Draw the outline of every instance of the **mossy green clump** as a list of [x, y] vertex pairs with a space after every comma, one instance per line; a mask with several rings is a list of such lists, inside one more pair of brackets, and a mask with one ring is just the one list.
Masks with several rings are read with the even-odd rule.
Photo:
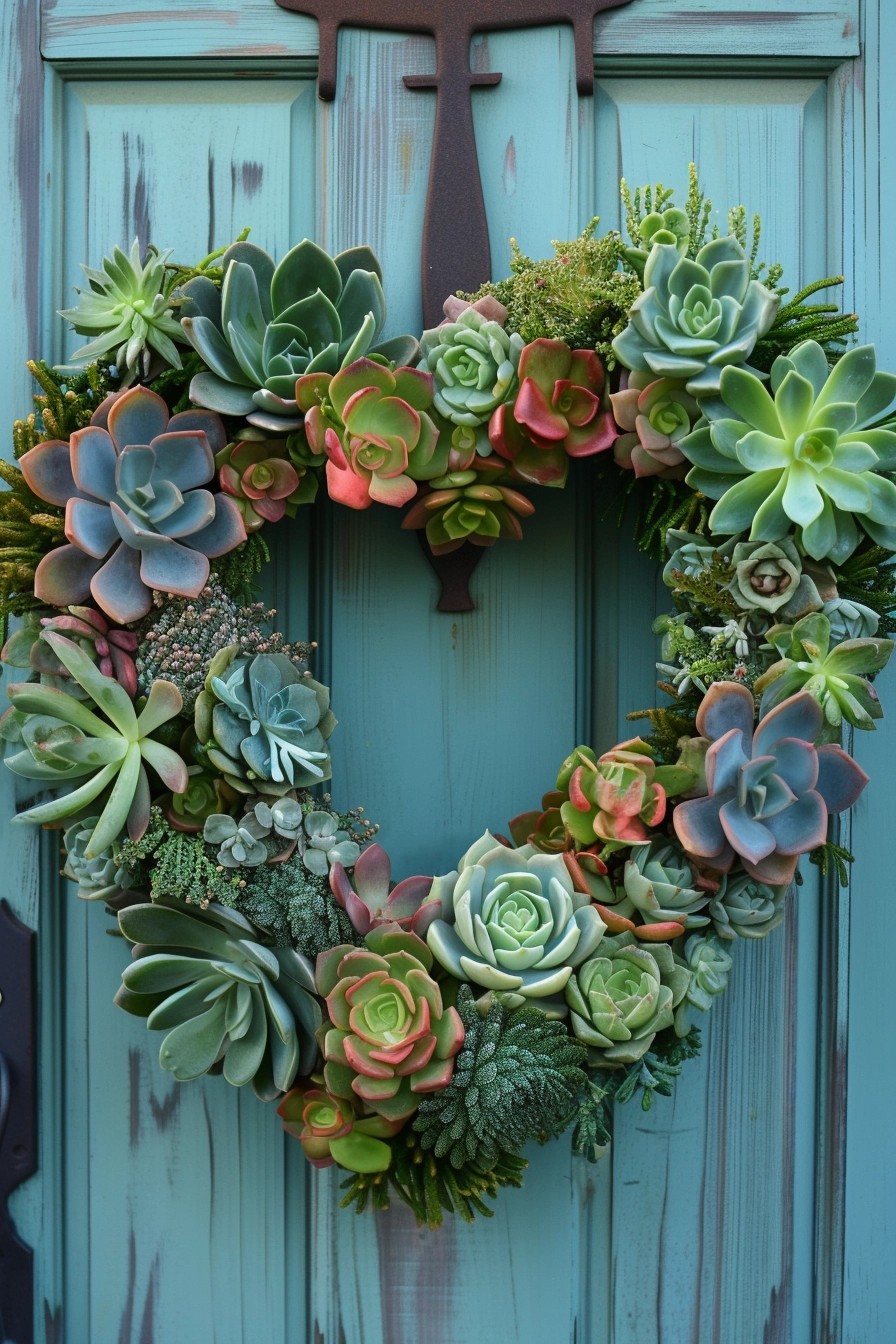
[[227, 906], [236, 906], [242, 883], [239, 873], [221, 868], [216, 862], [213, 850], [203, 842], [201, 834], [181, 832], [173, 828], [158, 808], [152, 808], [150, 826], [140, 840], [127, 840], [122, 844], [119, 856], [120, 866], [131, 876], [133, 885], [149, 892], [152, 899], [164, 898], [205, 907], [211, 900]]
[[620, 268], [624, 258], [624, 245], [619, 233], [611, 232], [597, 239], [594, 235], [599, 220], [595, 217], [576, 240], [551, 242], [555, 256], [544, 260], [532, 260], [511, 240], [511, 275], [507, 279], [482, 286], [475, 294], [464, 296], [473, 300], [491, 294], [509, 310], [505, 326], [507, 332], [518, 332], [527, 343], [541, 336], [564, 341], [572, 348], [594, 348], [609, 370], [617, 364], [610, 343], [627, 326], [629, 309], [642, 290], [637, 276]]
[[363, 938], [354, 928], [345, 912], [336, 902], [330, 890], [328, 879], [309, 872], [298, 854], [282, 863], [264, 865], [252, 871], [251, 876], [239, 893], [238, 908], [256, 924], [268, 931], [277, 945], [293, 947], [313, 962], [319, 953], [340, 944], [363, 945]]

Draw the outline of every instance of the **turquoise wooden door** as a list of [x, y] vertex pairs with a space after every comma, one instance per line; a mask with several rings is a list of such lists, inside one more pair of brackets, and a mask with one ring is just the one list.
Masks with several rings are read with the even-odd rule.
[[[525, 1191], [502, 1195], [493, 1221], [421, 1232], [401, 1209], [366, 1220], [338, 1210], [338, 1180], [307, 1168], [270, 1111], [214, 1079], [179, 1087], [160, 1072], [142, 1025], [110, 1007], [123, 956], [99, 914], [60, 888], [52, 843], [5, 831], [3, 893], [40, 936], [40, 1173], [16, 1194], [13, 1213], [36, 1254], [36, 1336], [47, 1344], [462, 1343], [475, 1340], [594, 1344], [887, 1344], [896, 1318], [896, 1284], [889, 1264], [896, 1190], [889, 1150], [893, 1055], [885, 1011], [892, 991], [887, 940], [849, 934], [851, 917], [882, 930], [891, 886], [881, 835], [892, 828], [892, 723], [857, 753], [874, 779], [851, 828], [858, 859], [851, 892], [804, 884], [780, 934], [740, 955], [732, 989], [707, 1024], [703, 1059], [688, 1068], [673, 1101], [619, 1114], [612, 1156], [595, 1168], [571, 1159], [566, 1143], [533, 1153]], [[10, 418], [28, 408], [27, 356], [71, 350], [55, 310], [69, 300], [79, 265], [136, 236], [198, 256], [251, 224], [255, 241], [279, 255], [305, 234], [334, 250], [367, 240], [383, 260], [393, 330], [419, 323], [419, 247], [433, 123], [432, 96], [406, 90], [400, 77], [434, 68], [426, 39], [350, 29], [340, 37], [337, 100], [325, 106], [315, 96], [317, 25], [265, 1], [18, 0], [2, 12], [9, 106], [0, 135], [5, 170], [0, 292], [7, 296], [0, 404]], [[896, 49], [896, 13], [879, 0], [792, 0], [784, 13], [773, 2], [634, 0], [595, 24], [596, 97], [576, 98], [571, 32], [554, 27], [476, 40], [472, 67], [503, 71], [501, 87], [474, 94], [476, 130], [496, 275], [506, 271], [509, 236], [537, 255], [600, 213], [606, 226], [619, 224], [617, 178], [683, 184], [692, 158], [718, 206], [743, 201], [764, 213], [764, 250], [795, 281], [844, 269], [847, 295], [892, 369], [896, 342], [883, 302], [896, 293], [896, 262], [886, 218], [896, 166], [896, 96], [878, 54]], [[329, 509], [278, 544], [273, 597], [292, 637], [315, 637], [341, 726], [334, 740], [336, 800], [366, 805], [402, 873], [451, 866], [469, 839], [528, 806], [575, 741], [616, 742], [627, 710], [652, 702], [653, 680], [645, 633], [658, 578], [585, 485], [539, 505], [524, 545], [490, 553], [475, 579], [478, 611], [454, 618], [433, 613], [434, 581], [411, 538], [388, 519]]]

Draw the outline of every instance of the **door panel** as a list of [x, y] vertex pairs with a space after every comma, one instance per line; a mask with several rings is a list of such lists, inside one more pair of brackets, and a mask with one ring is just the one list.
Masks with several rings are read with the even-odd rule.
[[[830, 910], [846, 921], [845, 903], [810, 879], [792, 902], [787, 924], [767, 943], [741, 948], [730, 992], [705, 1023], [703, 1058], [688, 1067], [673, 1100], [619, 1113], [612, 1157], [593, 1168], [571, 1157], [565, 1140], [532, 1154], [524, 1192], [505, 1192], [491, 1221], [419, 1232], [405, 1209], [362, 1219], [338, 1210], [338, 1176], [308, 1170], [295, 1143], [286, 1145], [272, 1111], [214, 1079], [179, 1087], [158, 1069], [145, 1028], [109, 1006], [123, 962], [121, 942], [101, 934], [102, 915], [54, 888], [55, 856], [47, 845], [40, 904], [34, 883], [15, 904], [42, 931], [42, 1176], [16, 1199], [22, 1233], [39, 1246], [37, 1297], [49, 1341], [248, 1340], [460, 1344], [476, 1339], [612, 1341], [616, 1344], [812, 1340], [816, 1310], [830, 1321], [841, 1270], [830, 1260], [839, 1188], [825, 1191], [817, 1169], [840, 1171], [825, 1053], [836, 1021], [843, 1027], [847, 966], [836, 958]], [[335, 801], [365, 805], [401, 873], [451, 867], [474, 836], [533, 803], [575, 741], [607, 745], [630, 732], [623, 715], [654, 698], [646, 630], [663, 592], [654, 569], [613, 526], [585, 468], [568, 491], [539, 499], [523, 545], [496, 547], [473, 577], [477, 612], [452, 618], [432, 611], [438, 586], [412, 537], [381, 511], [356, 516], [326, 503], [275, 540], [271, 592], [289, 636], [319, 640], [318, 672], [333, 686]], [[433, 69], [432, 45], [421, 38], [347, 30], [340, 39], [337, 100], [319, 104], [312, 79], [317, 26], [266, 3], [217, 5], [215, 20], [194, 7], [139, 14], [104, 0], [61, 0], [44, 11], [48, 121], [41, 281], [28, 280], [40, 318], [16, 355], [73, 348], [52, 311], [70, 298], [79, 263], [137, 235], [196, 257], [251, 224], [253, 240], [280, 255], [305, 233], [333, 250], [368, 240], [382, 258], [393, 332], [419, 323], [419, 251], [433, 122], [433, 96], [405, 90], [400, 77]], [[730, 5], [684, 5], [675, 28], [655, 0], [637, 0], [595, 28], [601, 60], [594, 101], [575, 97], [571, 33], [555, 28], [476, 39], [472, 68], [503, 71], [501, 86], [474, 94], [474, 115], [496, 275], [506, 272], [510, 234], [535, 255], [580, 230], [593, 214], [618, 225], [617, 178], [684, 184], [692, 157], [717, 208], [743, 200], [764, 214], [763, 256], [783, 261], [793, 282], [848, 264], [843, 201], [861, 189], [860, 168], [838, 171], [852, 77], [838, 61], [857, 50], [851, 6], [793, 3], [773, 40], [767, 16]], [[756, 72], [718, 58], [695, 79], [681, 77], [686, 52], [769, 56]], [[19, 37], [33, 80], [37, 11], [23, 7]], [[17, 831], [10, 861], [27, 874], [35, 848]], [[668, 56], [648, 73], [625, 73], [637, 53]], [[23, 406], [23, 380], [7, 369], [10, 406]], [[777, 52], [816, 61], [804, 70], [774, 65]], [[25, 152], [13, 138], [11, 165]]]

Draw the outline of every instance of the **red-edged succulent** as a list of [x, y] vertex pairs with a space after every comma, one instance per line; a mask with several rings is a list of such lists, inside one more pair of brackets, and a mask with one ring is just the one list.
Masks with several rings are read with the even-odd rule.
[[286, 1094], [277, 1109], [285, 1131], [300, 1142], [306, 1157], [315, 1167], [325, 1168], [335, 1164], [356, 1173], [374, 1173], [388, 1170], [392, 1157], [391, 1148], [385, 1140], [397, 1133], [404, 1121], [392, 1121], [379, 1114], [367, 1112], [360, 1114], [352, 1100], [334, 1096], [323, 1086], [323, 1080], [313, 1076], [310, 1080], [295, 1087]]
[[447, 446], [439, 453], [439, 432], [428, 411], [433, 401], [433, 381], [429, 374], [403, 366], [393, 371], [369, 359], [359, 359], [332, 377], [326, 374], [309, 374], [298, 380], [296, 389], [297, 403], [306, 412], [305, 427], [311, 449], [327, 455], [326, 481], [330, 497], [355, 509], [365, 509], [375, 502], [401, 507], [416, 494], [416, 481], [440, 475], [447, 463]]
[[623, 387], [610, 396], [615, 420], [623, 432], [614, 443], [614, 456], [618, 465], [634, 472], [637, 477], [658, 476], [668, 478], [682, 479], [690, 467], [677, 444], [687, 435], [700, 415], [699, 403], [686, 391], [684, 383], [668, 378], [657, 378], [653, 374], [633, 372], [625, 375]]
[[355, 929], [363, 935], [386, 923], [392, 923], [423, 936], [430, 924], [441, 912], [441, 901], [436, 897], [430, 898], [433, 878], [425, 876], [410, 876], [390, 889], [391, 866], [388, 854], [379, 844], [373, 844], [361, 854], [354, 866], [351, 879], [342, 863], [336, 861], [329, 870], [330, 887], [337, 902], [347, 913]]
[[325, 999], [330, 1025], [322, 1030], [326, 1088], [336, 1097], [358, 1098], [379, 1114], [394, 1121], [406, 1118], [416, 1109], [421, 1095], [446, 1087], [454, 1070], [454, 1058], [463, 1043], [464, 1029], [456, 1008], [443, 1006], [440, 988], [430, 974], [433, 956], [421, 938], [394, 925], [383, 925], [369, 932], [364, 949], [343, 944], [320, 954], [317, 963], [317, 990]]
[[567, 477], [569, 458], [589, 456], [611, 447], [618, 433], [612, 414], [602, 405], [606, 377], [604, 367], [594, 350], [571, 350], [564, 342], [540, 337], [525, 347], [519, 361], [519, 391], [514, 401], [497, 407], [489, 423], [489, 437], [495, 452], [512, 463], [518, 476], [535, 484], [563, 486]]
[[434, 488], [419, 498], [405, 516], [401, 527], [411, 530], [424, 529], [430, 550], [436, 555], [446, 554], [459, 548], [467, 541], [482, 547], [490, 547], [500, 538], [522, 539], [520, 518], [530, 516], [536, 510], [531, 501], [514, 489], [495, 483], [495, 470], [491, 458], [478, 461], [476, 470], [458, 471], [430, 482]]
[[233, 498], [243, 518], [247, 532], [257, 531], [266, 522], [278, 522], [286, 515], [288, 502], [300, 488], [300, 477], [294, 466], [287, 459], [287, 447], [282, 441], [242, 440], [230, 445], [215, 457], [222, 491]]
[[681, 792], [693, 783], [693, 772], [681, 766], [658, 766], [647, 743], [638, 738], [621, 743], [597, 759], [591, 748], [579, 747], [562, 767], [558, 779], [558, 787], [568, 790], [569, 800], [561, 805], [561, 815], [572, 834], [583, 845], [593, 844], [596, 839], [615, 844], [643, 844], [651, 839], [651, 831], [665, 818], [668, 794]]

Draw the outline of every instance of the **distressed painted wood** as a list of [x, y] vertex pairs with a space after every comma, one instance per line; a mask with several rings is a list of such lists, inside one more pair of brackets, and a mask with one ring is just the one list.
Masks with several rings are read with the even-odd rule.
[[[51, 60], [134, 58], [135, 51], [146, 58], [171, 55], [171, 31], [177, 32], [176, 52], [183, 57], [255, 57], [317, 55], [318, 25], [310, 18], [278, 11], [269, 0], [212, 0], [202, 5], [189, 0], [155, 0], [137, 7], [115, 0], [59, 0], [45, 8], [42, 30], [42, 51]], [[854, 56], [858, 51], [860, 0], [788, 0], [785, 10], [771, 0], [751, 5], [742, 0], [639, 0], [637, 23], [620, 15], [602, 15], [595, 27], [595, 51], [601, 55], [657, 54], [665, 57], [674, 53], [735, 56]]]
[[[214, 1080], [179, 1088], [155, 1067], [153, 1038], [109, 1004], [123, 960], [120, 943], [101, 934], [102, 915], [58, 890], [49, 843], [39, 889], [32, 833], [4, 831], [4, 864], [18, 916], [40, 926], [43, 995], [41, 1173], [15, 1196], [22, 1233], [39, 1246], [37, 1303], [46, 1341], [129, 1344], [194, 1340], [465, 1344], [485, 1338], [631, 1344], [888, 1344], [896, 1300], [889, 1263], [895, 1185], [887, 1159], [894, 1071], [881, 1033], [890, 959], [886, 936], [844, 942], [851, 910], [884, 931], [890, 883], [880, 840], [893, 816], [887, 785], [890, 727], [856, 748], [875, 779], [852, 824], [858, 876], [849, 897], [807, 882], [792, 902], [787, 927], [765, 944], [740, 948], [730, 993], [707, 1021], [705, 1056], [688, 1069], [673, 1101], [620, 1113], [613, 1158], [589, 1169], [562, 1142], [534, 1153], [525, 1191], [505, 1194], [493, 1221], [421, 1233], [402, 1210], [366, 1221], [338, 1211], [333, 1173], [311, 1173], [265, 1107]], [[6, 408], [27, 406], [26, 355], [74, 348], [54, 315], [78, 280], [77, 264], [138, 233], [192, 255], [252, 224], [255, 240], [280, 254], [305, 232], [332, 249], [369, 239], [383, 260], [394, 330], [415, 326], [419, 309], [418, 252], [432, 125], [432, 99], [403, 89], [401, 75], [426, 70], [432, 47], [420, 37], [344, 34], [336, 103], [322, 107], [313, 96], [314, 26], [265, 2], [142, 6], [70, 0], [44, 4], [39, 61], [37, 3], [27, 0], [2, 14], [11, 105], [0, 138], [6, 194], [0, 277], [27, 322], [13, 328], [0, 367]], [[365, 802], [402, 872], [453, 862], [479, 826], [503, 827], [577, 739], [608, 743], [627, 732], [624, 715], [654, 694], [645, 633], [658, 599], [656, 573], [604, 517], [584, 469], [579, 490], [540, 500], [523, 546], [495, 550], [474, 577], [480, 611], [454, 620], [432, 613], [436, 581], [393, 518], [325, 508], [277, 541], [272, 591], [293, 635], [317, 637], [341, 726], [334, 740], [337, 802]], [[476, 94], [474, 111], [495, 268], [504, 271], [510, 233], [533, 253], [576, 231], [596, 212], [617, 223], [616, 179], [683, 181], [695, 156], [717, 207], [745, 199], [767, 222], [763, 255], [784, 260], [793, 279], [844, 268], [851, 297], [892, 368], [896, 352], [881, 304], [896, 288], [890, 241], [896, 102], [887, 84], [878, 129], [878, 53], [896, 45], [896, 17], [865, 6], [866, 61], [856, 66], [858, 5], [791, 0], [786, 13], [736, 4], [639, 0], [595, 27], [600, 87], [593, 103], [575, 98], [571, 35], [558, 29], [487, 36], [473, 45], [473, 68], [502, 68], [502, 87]], [[763, 77], [682, 76], [686, 54], [767, 57]], [[778, 58], [828, 58], [829, 69], [774, 77]], [[648, 76], [623, 76], [623, 59], [642, 53], [669, 57]], [[159, 58], [204, 56], [181, 74]]]

